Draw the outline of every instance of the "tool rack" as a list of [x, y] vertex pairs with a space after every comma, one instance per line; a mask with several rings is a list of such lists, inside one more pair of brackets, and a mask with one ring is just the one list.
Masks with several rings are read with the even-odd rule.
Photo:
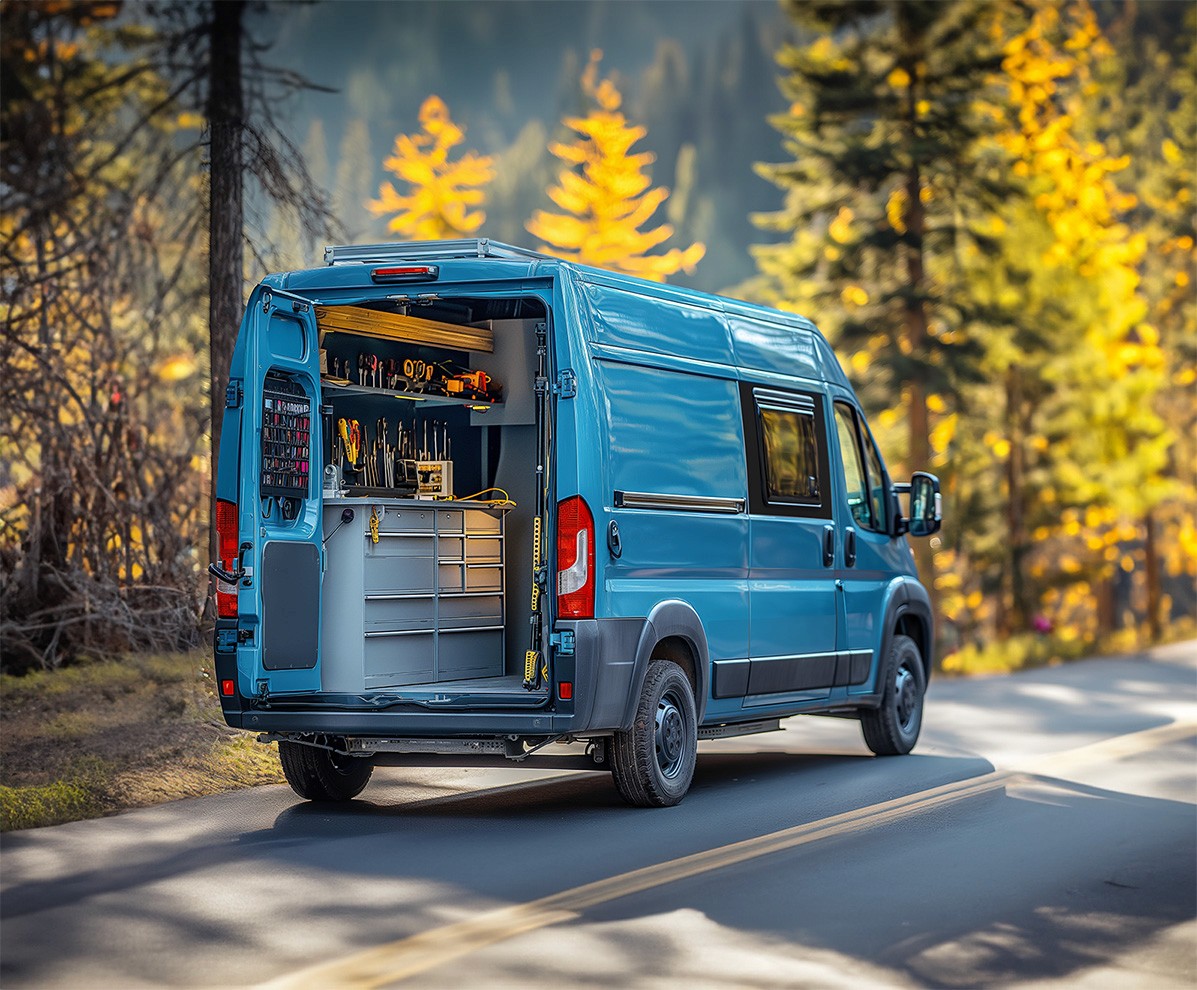
[[[504, 508], [394, 499], [345, 498], [324, 500], [324, 531], [329, 534], [323, 593], [321, 633], [322, 687], [325, 692], [355, 694], [363, 691], [502, 675], [505, 652]], [[379, 514], [378, 543], [372, 541], [371, 512]], [[342, 524], [344, 510], [353, 510], [353, 520]]]
[[337, 394], [354, 395], [366, 397], [388, 397], [409, 400], [429, 406], [445, 406], [466, 407], [472, 411], [485, 413], [497, 404], [476, 399], [432, 393], [414, 393], [375, 387], [346, 384], [324, 377], [322, 381], [322, 387], [329, 390], [325, 392], [326, 400], [330, 397], [335, 399]]

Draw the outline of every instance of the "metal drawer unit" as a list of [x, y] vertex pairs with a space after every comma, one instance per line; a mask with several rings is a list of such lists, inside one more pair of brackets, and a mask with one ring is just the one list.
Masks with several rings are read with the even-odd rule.
[[[504, 509], [440, 503], [352, 498], [326, 500], [324, 509], [327, 561], [323, 589], [321, 649], [323, 691], [345, 693], [503, 674], [505, 610], [504, 579]], [[370, 539], [371, 507], [381, 510], [378, 544]], [[337, 527], [346, 508], [354, 509], [354, 520]]]

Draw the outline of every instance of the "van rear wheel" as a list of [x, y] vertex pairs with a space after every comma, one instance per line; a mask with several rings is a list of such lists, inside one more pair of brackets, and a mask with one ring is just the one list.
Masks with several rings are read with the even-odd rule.
[[892, 640], [888, 654], [882, 667], [880, 684], [882, 691], [881, 703], [877, 709], [862, 712], [860, 718], [863, 735], [867, 746], [875, 755], [905, 755], [913, 749], [920, 732], [926, 681], [925, 671], [920, 651], [913, 639], [903, 635], [895, 635]]
[[370, 758], [345, 756], [323, 748], [285, 740], [279, 742], [279, 757], [285, 777], [296, 794], [305, 799], [315, 801], [346, 801], [355, 797], [364, 789], [372, 774], [373, 764]]
[[615, 734], [612, 755], [614, 781], [622, 797], [630, 804], [642, 807], [666, 807], [678, 804], [686, 794], [692, 781], [697, 756], [697, 719], [692, 687], [680, 667], [671, 661], [653, 659], [649, 664], [632, 728]]

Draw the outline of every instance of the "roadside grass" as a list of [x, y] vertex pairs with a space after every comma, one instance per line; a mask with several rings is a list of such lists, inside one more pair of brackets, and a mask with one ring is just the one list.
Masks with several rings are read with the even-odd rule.
[[1172, 625], [1158, 642], [1152, 642], [1137, 629], [1128, 628], [1097, 640], [1036, 633], [1028, 633], [982, 644], [969, 644], [942, 658], [942, 671], [948, 674], [971, 676], [1010, 673], [1019, 670], [1047, 666], [1100, 655], [1130, 653], [1153, 646], [1190, 639], [1197, 635], [1197, 622], [1187, 618]]
[[274, 746], [259, 745], [250, 735], [225, 726], [214, 687], [210, 657], [197, 653], [135, 656], [119, 661], [84, 662], [57, 671], [35, 672], [22, 677], [0, 676], [3, 730], [0, 734], [0, 832], [91, 818], [184, 797], [200, 796], [283, 780]]

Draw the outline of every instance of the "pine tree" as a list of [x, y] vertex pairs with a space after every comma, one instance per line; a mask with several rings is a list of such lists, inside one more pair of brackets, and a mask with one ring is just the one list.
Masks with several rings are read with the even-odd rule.
[[[868, 405], [882, 409], [900, 396], [899, 406], [883, 423], [906, 425], [904, 444], [889, 429], [886, 446], [913, 470], [932, 464], [933, 406], [946, 418], [955, 414], [961, 388], [976, 377], [981, 348], [975, 334], [983, 320], [958, 261], [965, 246], [990, 250], [984, 215], [1011, 192], [1012, 181], [1001, 165], [1001, 153], [983, 140], [999, 123], [983, 112], [982, 98], [991, 91], [1002, 57], [997, 6], [985, 2], [921, 0], [812, 0], [788, 5], [796, 21], [819, 35], [811, 44], [786, 46], [778, 56], [790, 110], [775, 120], [793, 161], [758, 169], [786, 192], [784, 210], [755, 218], [761, 227], [789, 235], [789, 242], [753, 249], [761, 275], [744, 289], [767, 303], [813, 314], [839, 348]], [[915, 550], [923, 580], [931, 587], [937, 575], [929, 542], [916, 541]], [[950, 473], [945, 483], [950, 505], [953, 494]]]
[[[1173, 615], [1192, 615], [1197, 578], [1197, 387], [1197, 225], [1193, 199], [1197, 189], [1197, 8], [1177, 6], [1156, 9], [1169, 19], [1160, 25], [1142, 25], [1148, 11], [1129, 6], [1111, 38], [1127, 71], [1108, 91], [1115, 101], [1108, 129], [1130, 161], [1120, 185], [1137, 193], [1139, 202], [1130, 215], [1129, 225], [1145, 235], [1147, 244], [1140, 266], [1144, 295], [1150, 306], [1148, 322], [1157, 331], [1165, 362], [1165, 380], [1158, 395], [1157, 410], [1175, 435], [1167, 470], [1174, 491], [1145, 513], [1143, 527], [1144, 608], [1149, 639], [1158, 640]], [[1176, 602], [1169, 593], [1188, 588], [1188, 598]]]
[[1136, 565], [1123, 546], [1138, 537], [1138, 523], [1172, 490], [1164, 474], [1173, 437], [1154, 408], [1164, 380], [1165, 360], [1140, 282], [1147, 237], [1124, 221], [1138, 199], [1118, 183], [1131, 158], [1113, 152], [1103, 126], [1110, 97], [1118, 88], [1117, 59], [1086, 0], [1036, 4], [1030, 24], [1008, 42], [1003, 66], [1009, 91], [1010, 125], [998, 140], [1013, 158], [1013, 170], [1027, 181], [1027, 197], [1003, 209], [1001, 241], [1007, 292], [1017, 286], [1019, 335], [1008, 335], [988, 355], [1006, 387], [997, 407], [1006, 409], [1004, 426], [987, 433], [995, 458], [1004, 464], [1008, 519], [1008, 629], [1026, 628], [1031, 612], [1049, 599], [1057, 606], [1070, 597], [1076, 607], [1063, 625], [1068, 634], [1089, 638], [1116, 629], [1115, 582]]
[[586, 117], [565, 117], [564, 124], [579, 135], [572, 143], [552, 143], [549, 150], [566, 164], [548, 195], [564, 213], [537, 210], [526, 226], [529, 232], [543, 241], [541, 249], [565, 259], [660, 281], [680, 270], [691, 270], [706, 251], [701, 243], [655, 255], [648, 253], [672, 237], [673, 229], [668, 223], [642, 231], [670, 194], [665, 187], [650, 188], [652, 179], [645, 171], [655, 159], [650, 152], [631, 153], [631, 148], [646, 135], [645, 127], [629, 125], [621, 109], [622, 97], [611, 78], [597, 79], [601, 52], [595, 50], [582, 76], [583, 93], [594, 105]]
[[478, 208], [485, 200], [484, 186], [495, 177], [491, 158], [470, 151], [455, 161], [450, 160], [450, 151], [464, 140], [464, 131], [452, 121], [446, 104], [438, 96], [429, 96], [418, 111], [422, 132], [412, 135], [398, 135], [392, 155], [384, 161], [385, 167], [410, 188], [404, 196], [389, 181], [380, 186], [378, 199], [366, 204], [371, 212], [379, 216], [392, 215], [387, 225], [389, 230], [411, 240], [431, 240], [462, 237], [475, 233], [485, 220], [485, 213]]

